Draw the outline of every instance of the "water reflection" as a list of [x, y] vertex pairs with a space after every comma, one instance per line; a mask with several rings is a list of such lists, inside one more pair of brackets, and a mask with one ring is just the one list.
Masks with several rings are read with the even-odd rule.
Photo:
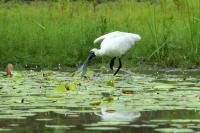
[[106, 107], [102, 107], [101, 109], [101, 113], [94, 113], [97, 115], [101, 117], [102, 121], [124, 121], [133, 122], [138, 120], [138, 119], [141, 115], [141, 113], [139, 112], [124, 112], [116, 110], [112, 110]]

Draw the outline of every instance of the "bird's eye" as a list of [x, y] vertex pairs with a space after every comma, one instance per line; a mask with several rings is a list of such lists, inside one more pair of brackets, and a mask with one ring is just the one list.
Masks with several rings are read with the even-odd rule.
[[94, 54], [94, 51], [91, 51], [89, 52]]

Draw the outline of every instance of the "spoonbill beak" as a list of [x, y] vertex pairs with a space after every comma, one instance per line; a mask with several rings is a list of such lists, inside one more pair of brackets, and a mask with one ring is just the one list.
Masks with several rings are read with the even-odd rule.
[[94, 56], [95, 58], [95, 56], [94, 52], [90, 52], [87, 58], [84, 62], [82, 66], [77, 70], [80, 72], [81, 72], [81, 76], [84, 76], [87, 70], [88, 64], [90, 61], [90, 59], [91, 61]]

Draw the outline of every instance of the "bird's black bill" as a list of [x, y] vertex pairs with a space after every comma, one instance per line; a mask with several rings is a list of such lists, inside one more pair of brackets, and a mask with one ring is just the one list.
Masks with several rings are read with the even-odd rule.
[[90, 52], [87, 58], [84, 63], [78, 70], [80, 73], [81, 71], [81, 76], [84, 76], [87, 70], [88, 64], [91, 59], [92, 61], [92, 58], [96, 56], [95, 55], [93, 52]]
[[90, 52], [87, 59], [88, 61], [89, 62], [94, 56], [95, 58], [95, 56], [94, 52]]

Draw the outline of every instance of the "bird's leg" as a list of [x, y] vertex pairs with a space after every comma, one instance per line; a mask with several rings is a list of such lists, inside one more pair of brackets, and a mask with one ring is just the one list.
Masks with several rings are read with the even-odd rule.
[[114, 60], [117, 58], [115, 57], [111, 59], [110, 64], [110, 69], [113, 70], [114, 62]]
[[121, 59], [119, 57], [119, 66], [117, 70], [114, 74], [114, 77], [116, 75], [122, 66]]

